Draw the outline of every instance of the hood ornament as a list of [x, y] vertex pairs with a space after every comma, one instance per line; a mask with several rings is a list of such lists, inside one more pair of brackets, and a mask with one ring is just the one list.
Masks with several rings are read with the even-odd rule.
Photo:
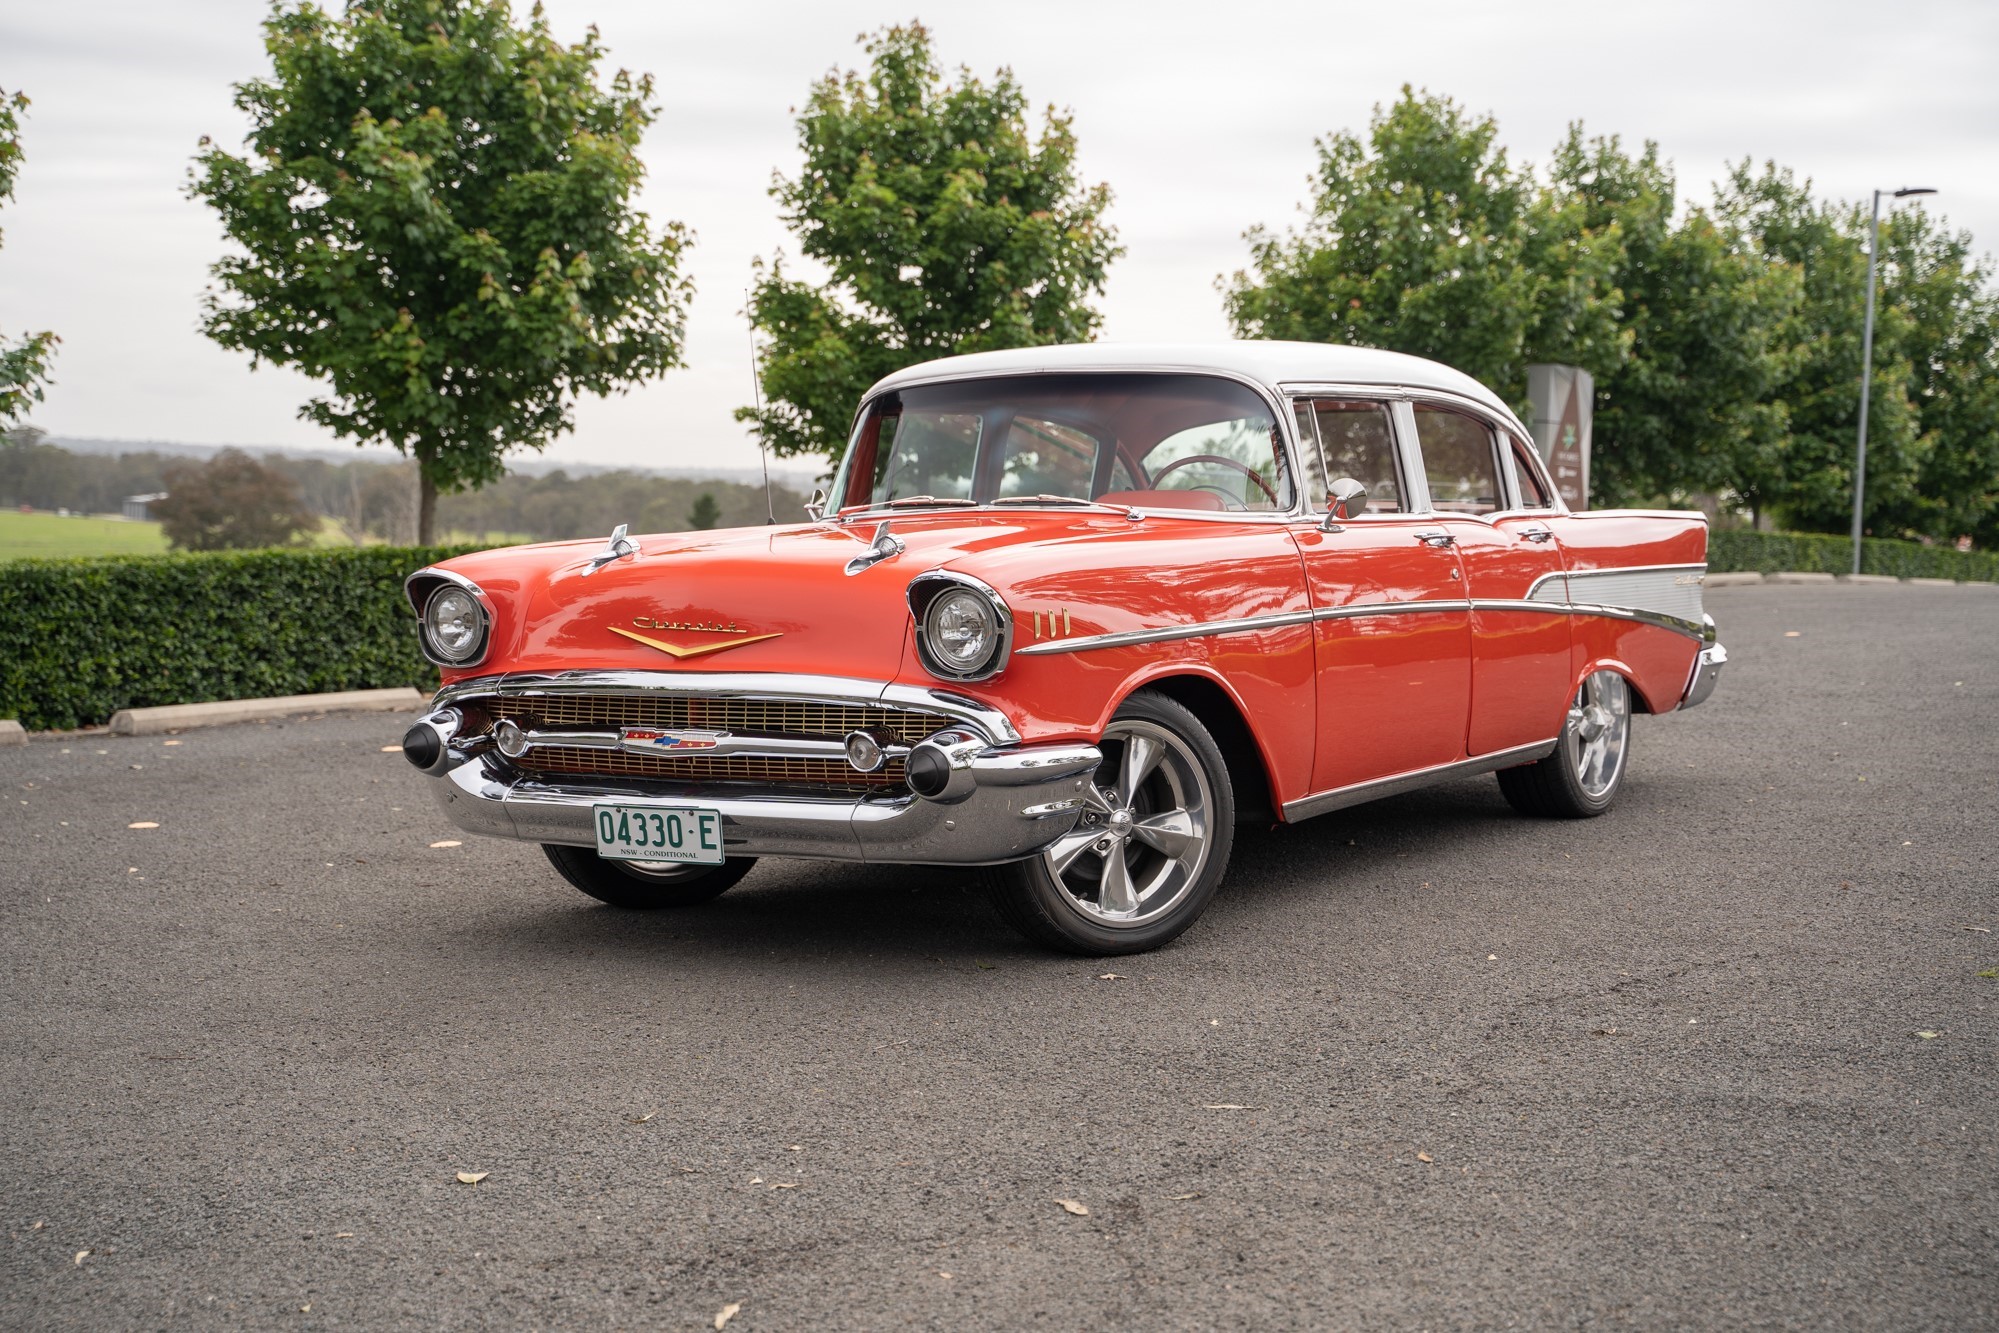
[[639, 546], [627, 536], [628, 524], [618, 524], [611, 534], [606, 548], [590, 558], [588, 568], [582, 572], [586, 576], [595, 572], [604, 566], [625, 556], [641, 554]]
[[884, 520], [877, 527], [866, 551], [852, 558], [845, 566], [845, 573], [850, 576], [859, 574], [874, 565], [901, 553], [906, 549], [905, 544], [890, 532], [890, 521]]

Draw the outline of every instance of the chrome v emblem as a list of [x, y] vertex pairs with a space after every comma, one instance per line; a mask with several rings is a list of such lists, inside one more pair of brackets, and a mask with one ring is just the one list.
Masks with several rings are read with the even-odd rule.
[[616, 626], [605, 626], [613, 633], [667, 654], [677, 660], [711, 654], [783, 636], [782, 632], [745, 636], [716, 643], [691, 646], [676, 645]]

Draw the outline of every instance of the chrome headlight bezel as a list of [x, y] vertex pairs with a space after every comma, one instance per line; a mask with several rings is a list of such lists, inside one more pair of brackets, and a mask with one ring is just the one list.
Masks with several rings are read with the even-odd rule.
[[[478, 665], [487, 655], [492, 640], [493, 616], [490, 603], [478, 585], [460, 575], [437, 569], [426, 569], [413, 574], [406, 582], [406, 593], [418, 615], [418, 636], [420, 648], [427, 660], [438, 666], [456, 670]], [[445, 597], [463, 598], [475, 623], [475, 633], [465, 647], [455, 653], [446, 649], [436, 632], [435, 616]]]
[[[995, 589], [970, 575], [940, 570], [919, 575], [908, 584], [907, 595], [913, 621], [914, 638], [920, 662], [931, 675], [947, 681], [974, 682], [993, 679], [1005, 669], [1012, 650], [1013, 624], [1011, 611]], [[974, 664], [961, 667], [940, 651], [932, 637], [932, 612], [947, 595], [964, 595], [974, 599], [977, 605], [991, 616], [993, 644]]]

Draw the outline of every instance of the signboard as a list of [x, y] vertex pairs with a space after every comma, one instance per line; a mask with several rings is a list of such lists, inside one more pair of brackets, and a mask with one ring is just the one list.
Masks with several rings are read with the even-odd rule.
[[1531, 428], [1537, 449], [1545, 461], [1559, 494], [1571, 510], [1588, 508], [1591, 437], [1593, 417], [1593, 377], [1580, 367], [1546, 364], [1527, 366], [1531, 407]]

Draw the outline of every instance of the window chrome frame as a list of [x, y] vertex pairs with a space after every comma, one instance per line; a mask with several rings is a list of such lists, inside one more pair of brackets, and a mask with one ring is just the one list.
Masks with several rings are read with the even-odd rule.
[[[1250, 389], [1265, 405], [1276, 422], [1280, 442], [1279, 463], [1286, 468], [1293, 496], [1292, 505], [1282, 510], [1209, 511], [1155, 506], [1106, 505], [1093, 499], [1085, 502], [1098, 511], [1206, 522], [1287, 524], [1312, 513], [1304, 480], [1304, 451], [1295, 419], [1288, 414], [1287, 390], [1251, 376], [1215, 367], [1154, 365], [1081, 369], [999, 370], [939, 374], [899, 386], [889, 392], [982, 380], [1124, 375], [1193, 376], [1224, 380]], [[861, 522], [891, 514], [928, 514], [952, 512], [985, 515], [1022, 511], [1041, 513], [1083, 509], [1075, 500], [1038, 506], [1013, 496], [1006, 505], [954, 503], [932, 507], [870, 503], [845, 509], [836, 506], [827, 518], [838, 523]], [[885, 393], [876, 391], [865, 396], [857, 409], [843, 456], [834, 474], [829, 504], [834, 504], [844, 488], [860, 430], [872, 406]]]
[[[1379, 405], [1389, 417], [1391, 455], [1397, 472], [1402, 508], [1392, 511], [1362, 514], [1339, 520], [1340, 524], [1408, 519], [1422, 514], [1411, 506], [1412, 497], [1410, 461], [1401, 410], [1408, 391], [1386, 389], [1382, 387], [1349, 386], [1342, 388], [1286, 389], [1295, 412], [1299, 405], [1309, 406], [1319, 401], [1363, 401]], [[1332, 479], [1323, 451], [1323, 440], [1318, 430], [1317, 415], [1314, 410], [1312, 446], [1319, 469], [1329, 492]], [[1303, 508], [1307, 517], [1317, 521], [1324, 517], [1324, 506], [1315, 506], [1308, 495]], [[1426, 489], [1421, 493], [1427, 506]]]

